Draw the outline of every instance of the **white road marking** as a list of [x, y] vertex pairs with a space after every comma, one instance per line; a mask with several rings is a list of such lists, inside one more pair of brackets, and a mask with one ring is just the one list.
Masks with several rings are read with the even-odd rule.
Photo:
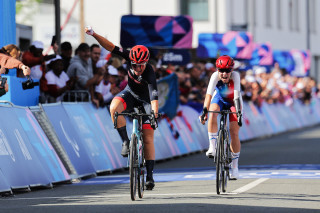
[[234, 193], [238, 193], [236, 194], [242, 193], [251, 189], [255, 187], [261, 183], [269, 179], [270, 178], [261, 178], [259, 179], [254, 181], [248, 184], [233, 191], [231, 192]]
[[[107, 194], [109, 195], [93, 195], [75, 196], [55, 197], [44, 197], [24, 198], [15, 198], [11, 200], [30, 200], [49, 199], [56, 199], [63, 200], [74, 199], [93, 198], [109, 198], [122, 197], [127, 195], [130, 196], [127, 194], [111, 194], [113, 195]], [[221, 195], [233, 195], [237, 194], [242, 193], [251, 189], [263, 182], [269, 179], [270, 178], [261, 178], [259, 179], [254, 181], [250, 183], [231, 192], [221, 193]], [[206, 193], [176, 193], [156, 194], [152, 194], [152, 196], [177, 196], [196, 195], [216, 195], [216, 192], [208, 192]], [[47, 205], [49, 204], [44, 204]]]

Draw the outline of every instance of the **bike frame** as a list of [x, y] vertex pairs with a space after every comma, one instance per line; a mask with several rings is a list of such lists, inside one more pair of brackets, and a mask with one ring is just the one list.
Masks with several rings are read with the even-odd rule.
[[[136, 146], [137, 146], [136, 149], [137, 150], [139, 151], [138, 158], [138, 162], [139, 162], [144, 159], [141, 159], [141, 155], [143, 151], [144, 146], [143, 139], [142, 134], [143, 136], [142, 129], [142, 117], [139, 117], [139, 119], [135, 118], [133, 120], [133, 125], [131, 138], [133, 138], [133, 135], [137, 135], [136, 136], [138, 140]], [[130, 152], [129, 155], [127, 163], [127, 166], [129, 166], [130, 160]], [[136, 166], [138, 166], [138, 170], [140, 174], [141, 171], [140, 164]], [[130, 140], [130, 146], [133, 145], [131, 144], [132, 140]], [[141, 113], [139, 110], [139, 114]]]

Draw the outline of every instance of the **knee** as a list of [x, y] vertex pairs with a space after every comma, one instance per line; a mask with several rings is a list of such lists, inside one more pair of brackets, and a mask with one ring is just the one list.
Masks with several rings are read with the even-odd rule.
[[119, 107], [118, 106], [120, 105], [116, 104], [111, 104], [110, 107], [110, 112], [112, 116], [116, 113], [115, 112], [121, 113], [119, 112], [122, 112], [118, 109]]
[[232, 138], [236, 138], [240, 136], [239, 135], [238, 131], [234, 130], [230, 130], [230, 134]]
[[217, 122], [217, 120], [218, 114], [216, 113], [210, 113], [209, 117], [209, 121], [212, 122]]
[[148, 146], [153, 144], [155, 142], [153, 140], [154, 138], [152, 133], [148, 133], [150, 134], [144, 134], [143, 140], [144, 144]]

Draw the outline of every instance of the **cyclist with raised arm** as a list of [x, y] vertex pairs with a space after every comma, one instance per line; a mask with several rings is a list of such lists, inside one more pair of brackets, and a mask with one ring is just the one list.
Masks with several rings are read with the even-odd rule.
[[[125, 89], [113, 98], [110, 107], [110, 111], [112, 120], [114, 123], [114, 116], [115, 112], [120, 113], [124, 111], [129, 111], [138, 106], [150, 107], [151, 103], [151, 109], [154, 111], [156, 119], [158, 115], [158, 93], [155, 73], [151, 65], [148, 63], [150, 55], [148, 48], [142, 45], [135, 45], [130, 51], [122, 49], [115, 45], [107, 39], [94, 32], [92, 28], [89, 26], [85, 28], [85, 32], [89, 35], [93, 36], [99, 43], [103, 47], [110, 52], [118, 55], [131, 63], [128, 70], [128, 84]], [[154, 136], [154, 127], [151, 128], [150, 121], [147, 117], [143, 117], [143, 135], [145, 156], [147, 173], [146, 180], [146, 190], [152, 190], [154, 186], [153, 172], [155, 159]], [[126, 128], [126, 121], [124, 117], [120, 116], [117, 123], [117, 130], [123, 141], [121, 154], [123, 157], [127, 157], [129, 152], [129, 140]]]
[[[238, 158], [239, 160], [241, 146], [239, 138], [239, 130], [242, 123], [242, 100], [240, 90], [240, 76], [238, 72], [233, 72], [234, 60], [230, 56], [224, 55], [216, 59], [216, 67], [218, 72], [212, 73], [207, 90], [202, 115], [204, 115], [204, 121], [199, 117], [202, 124], [206, 123], [208, 110], [213, 111], [230, 110], [233, 112], [237, 112], [237, 114], [229, 114], [229, 125], [231, 140], [231, 146], [232, 162], [231, 166], [232, 170], [230, 177], [230, 179], [236, 179], [239, 177], [238, 168]], [[214, 157], [216, 153], [216, 143], [218, 132], [217, 119], [218, 113], [210, 113], [209, 118], [208, 125], [209, 147], [208, 151], [205, 153], [209, 157]]]

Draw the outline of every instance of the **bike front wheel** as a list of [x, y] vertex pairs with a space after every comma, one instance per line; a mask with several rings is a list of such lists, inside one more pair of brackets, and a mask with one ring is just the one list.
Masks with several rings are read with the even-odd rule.
[[137, 142], [137, 138], [135, 134], [133, 134], [131, 138], [130, 147], [130, 162], [129, 166], [130, 182], [130, 189], [131, 199], [133, 202], [136, 198], [136, 193], [138, 178], [138, 157]]
[[223, 141], [223, 135], [222, 131], [219, 131], [218, 140], [217, 139], [216, 156], [216, 190], [217, 194], [220, 194], [222, 188], [223, 182], [223, 164], [222, 155], [223, 145], [222, 147]]
[[[223, 140], [222, 157], [223, 160], [222, 165], [223, 168], [222, 173], [223, 180], [222, 183], [222, 191], [225, 192], [226, 192], [227, 187], [227, 183], [229, 174], [228, 155], [228, 141], [227, 143], [228, 137], [224, 137], [225, 139]], [[224, 135], [226, 136], [226, 131]]]

